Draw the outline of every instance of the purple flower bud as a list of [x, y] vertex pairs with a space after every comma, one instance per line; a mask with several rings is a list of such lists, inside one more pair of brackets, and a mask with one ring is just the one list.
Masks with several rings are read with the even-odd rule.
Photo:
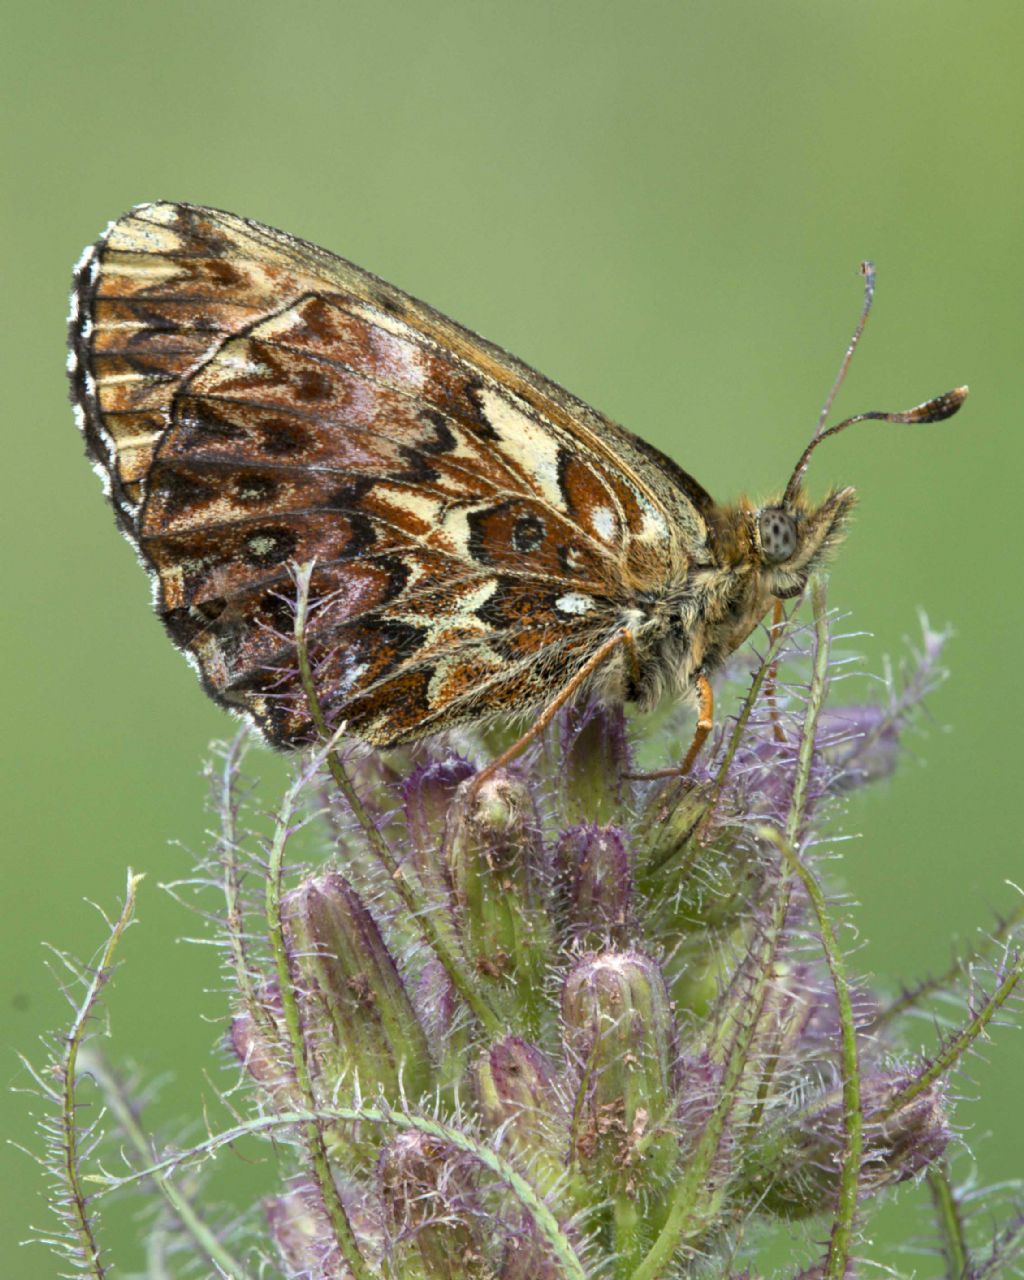
[[[796, 1113], [768, 1126], [755, 1145], [743, 1179], [751, 1196], [769, 1212], [795, 1219], [834, 1208], [845, 1141], [842, 1097], [836, 1089]], [[942, 1154], [951, 1136], [939, 1087], [932, 1085], [883, 1120], [890, 1104], [914, 1081], [913, 1073], [901, 1071], [887, 1074], [880, 1071], [866, 1075], [862, 1081], [862, 1108], [864, 1116], [864, 1142], [860, 1180], [861, 1192], [867, 1194], [913, 1177]]]
[[493, 1238], [494, 1222], [485, 1217], [475, 1183], [476, 1168], [465, 1156], [451, 1151], [440, 1140], [420, 1132], [403, 1132], [392, 1140], [381, 1155], [377, 1170], [379, 1190], [390, 1240], [390, 1250], [398, 1262], [397, 1274], [422, 1276], [426, 1280], [493, 1280], [494, 1270], [487, 1256], [487, 1242]]
[[530, 1169], [534, 1183], [543, 1195], [562, 1180], [569, 1132], [568, 1116], [555, 1090], [553, 1069], [539, 1049], [518, 1037], [511, 1036], [491, 1047], [479, 1060], [477, 1067], [477, 1091], [482, 1120], [493, 1131], [501, 1130], [503, 1143], [515, 1157], [519, 1167]]
[[329, 1097], [343, 1078], [349, 1091], [358, 1082], [363, 1090], [381, 1087], [393, 1098], [402, 1090], [413, 1098], [430, 1088], [430, 1056], [426, 1037], [375, 921], [347, 880], [335, 871], [306, 880], [282, 900], [282, 912], [293, 973], [300, 994], [302, 1014], [318, 1078]]
[[267, 983], [262, 995], [263, 1021], [255, 1020], [250, 1010], [241, 1010], [232, 1020], [228, 1035], [230, 1047], [249, 1074], [261, 1086], [276, 1110], [285, 1111], [302, 1105], [302, 1098], [295, 1082], [288, 1050], [282, 1038], [280, 1028], [280, 1003], [276, 988]]
[[555, 873], [560, 922], [568, 941], [593, 947], [608, 943], [621, 946], [627, 943], [633, 925], [631, 860], [625, 835], [619, 827], [582, 824], [563, 833], [555, 847]]
[[833, 785], [838, 790], [849, 790], [889, 776], [895, 771], [900, 752], [899, 724], [890, 709], [881, 705], [866, 704], [823, 709], [819, 732], [820, 740], [825, 744], [824, 755], [837, 773]]
[[631, 769], [631, 758], [622, 710], [605, 709], [594, 703], [580, 708], [569, 708], [561, 720], [561, 759], [559, 773], [564, 799], [564, 810], [570, 821], [604, 823], [614, 820], [619, 808], [628, 798], [630, 785], [625, 776]]
[[[340, 1255], [318, 1189], [309, 1182], [295, 1182], [286, 1195], [268, 1202], [266, 1212], [269, 1229], [275, 1244], [290, 1273], [308, 1280], [351, 1280], [351, 1272]], [[360, 1198], [347, 1188], [342, 1188], [342, 1197], [347, 1215], [358, 1236], [365, 1255], [370, 1257], [379, 1250], [380, 1227]]]
[[913, 1085], [916, 1078], [912, 1070], [870, 1074], [864, 1082], [862, 1103], [865, 1115], [865, 1152], [862, 1178], [865, 1186], [871, 1190], [910, 1179], [941, 1157], [952, 1136], [947, 1117], [944, 1097], [939, 1085], [930, 1086], [902, 1105], [890, 1116], [882, 1119], [892, 1101]]
[[457, 788], [473, 774], [473, 767], [466, 761], [454, 755], [443, 760], [431, 762], [418, 768], [409, 776], [402, 789], [408, 836], [408, 851], [403, 866], [413, 866], [420, 882], [434, 901], [450, 908], [449, 886], [443, 851], [445, 825]]
[[436, 1045], [452, 1035], [461, 1006], [449, 976], [443, 965], [438, 960], [430, 960], [423, 967], [413, 997], [418, 1016], [430, 1043]]

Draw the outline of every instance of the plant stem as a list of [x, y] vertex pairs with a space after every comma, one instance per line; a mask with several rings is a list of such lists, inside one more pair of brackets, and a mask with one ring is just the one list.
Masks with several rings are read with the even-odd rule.
[[867, 1033], [873, 1033], [894, 1021], [908, 1011], [914, 1009], [931, 996], [953, 986], [956, 981], [967, 974], [972, 965], [1003, 945], [1017, 929], [1024, 925], [1024, 903], [997, 924], [983, 948], [977, 952], [959, 955], [943, 973], [920, 982], [911, 990], [904, 992], [882, 1008], [875, 1016], [866, 1029]]
[[[753, 986], [743, 1006], [751, 1013], [738, 1025], [726, 1057], [718, 1099], [685, 1172], [674, 1190], [665, 1223], [644, 1259], [633, 1273], [632, 1280], [661, 1280], [684, 1243], [700, 1235], [708, 1227], [725, 1192], [724, 1186], [709, 1185], [711, 1171], [748, 1067], [764, 1007], [764, 1002], [792, 898], [792, 873], [788, 865], [782, 866], [769, 921], [752, 949]], [[797, 760], [795, 780], [786, 827], [787, 843], [795, 844], [803, 823], [818, 721], [825, 694], [829, 651], [829, 641], [825, 587], [816, 579], [812, 591], [816, 636], [814, 663]]]
[[264, 1002], [257, 998], [250, 972], [245, 942], [245, 925], [241, 897], [241, 883], [237, 855], [237, 834], [235, 788], [241, 757], [250, 731], [246, 728], [238, 733], [229, 745], [217, 783], [216, 807], [220, 817], [221, 828], [218, 844], [223, 875], [222, 885], [225, 898], [225, 921], [234, 977], [244, 1010], [272, 1045], [278, 1043], [278, 1029]]
[[815, 877], [790, 846], [772, 828], [763, 828], [764, 836], [774, 842], [787, 862], [800, 878], [811, 901], [819, 926], [823, 949], [835, 992], [840, 1025], [845, 1144], [837, 1210], [833, 1224], [824, 1275], [826, 1280], [842, 1280], [846, 1276], [858, 1200], [858, 1191], [863, 1143], [863, 1121], [856, 1025], [850, 991], [841, 950], [831, 923], [824, 895]]
[[[275, 963], [281, 1005], [287, 1041], [290, 1048], [294, 1078], [310, 1113], [315, 1112], [315, 1099], [306, 1054], [306, 1045], [284, 933], [280, 906], [283, 860], [289, 834], [289, 826], [298, 796], [305, 785], [305, 778], [300, 778], [287, 792], [276, 820], [266, 879], [266, 918], [268, 935]], [[336, 1185], [319, 1121], [311, 1118], [302, 1127], [313, 1173], [339, 1251], [355, 1280], [374, 1280], [374, 1276], [362, 1254]]]
[[928, 1066], [901, 1091], [893, 1095], [877, 1117], [878, 1121], [883, 1122], [911, 1102], [949, 1071], [983, 1033], [996, 1012], [1009, 1000], [1024, 974], [1024, 950], [1017, 954], [998, 985], [979, 1010], [940, 1050]]
[[928, 1171], [927, 1180], [936, 1214], [942, 1249], [946, 1264], [945, 1280], [961, 1280], [967, 1273], [970, 1260], [959, 1206], [949, 1173], [948, 1166], [943, 1162], [934, 1166]]
[[60, 1067], [63, 1172], [68, 1185], [67, 1209], [82, 1255], [82, 1260], [95, 1280], [103, 1280], [107, 1273], [102, 1261], [93, 1225], [87, 1213], [88, 1198], [82, 1185], [77, 1110], [78, 1059], [83, 1047], [86, 1029], [102, 990], [109, 979], [115, 952], [133, 916], [138, 886], [143, 877], [128, 870], [123, 909], [112, 927], [100, 958], [64, 1041], [65, 1051]]
[[[210, 1262], [215, 1264], [228, 1280], [250, 1280], [249, 1274], [235, 1258], [225, 1249], [213, 1230], [198, 1214], [186, 1193], [174, 1184], [172, 1180], [162, 1173], [154, 1173], [151, 1180], [166, 1199], [178, 1220]], [[96, 1051], [89, 1051], [87, 1068], [100, 1084], [104, 1098], [119, 1126], [141, 1157], [148, 1160], [152, 1158], [152, 1152], [147, 1143], [145, 1132], [120, 1080], [113, 1073], [102, 1054]]]

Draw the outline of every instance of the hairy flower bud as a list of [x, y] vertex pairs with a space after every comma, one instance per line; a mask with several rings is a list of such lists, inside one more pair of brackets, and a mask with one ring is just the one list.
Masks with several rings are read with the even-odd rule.
[[300, 996], [303, 1017], [310, 1034], [317, 1073], [329, 1097], [343, 1079], [349, 1092], [358, 1084], [363, 1090], [381, 1087], [390, 1096], [418, 1097], [430, 1084], [430, 1056], [426, 1037], [376, 922], [348, 881], [335, 871], [305, 881], [283, 899], [282, 910], [289, 953]]
[[525, 1027], [538, 1027], [543, 1007], [543, 970], [551, 945], [550, 917], [545, 907], [543, 851], [537, 814], [530, 792], [523, 782], [500, 771], [474, 791], [471, 783], [463, 784], [450, 811], [446, 839], [447, 863], [456, 898], [458, 920], [463, 946], [473, 968], [488, 986], [513, 1000]]
[[900, 752], [899, 726], [890, 709], [882, 705], [866, 704], [825, 709], [821, 718], [825, 757], [837, 771], [836, 789], [849, 790], [889, 776], [895, 771]]
[[563, 791], [565, 812], [572, 822], [606, 823], [611, 821], [627, 798], [630, 785], [626, 776], [630, 772], [631, 758], [622, 710], [608, 710], [592, 704], [579, 708], [571, 708], [563, 718], [561, 738], [562, 757], [559, 777]]
[[276, 991], [268, 986], [259, 1010], [242, 1009], [232, 1020], [229, 1030], [229, 1045], [253, 1080], [259, 1083], [277, 1110], [286, 1111], [302, 1105], [302, 1096], [296, 1084], [292, 1068], [281, 1032], [279, 1019], [280, 1003]]
[[477, 1091], [482, 1120], [493, 1131], [502, 1131], [503, 1143], [515, 1157], [520, 1167], [529, 1168], [539, 1190], [544, 1194], [564, 1177], [564, 1160], [569, 1134], [568, 1116], [555, 1090], [553, 1068], [538, 1048], [517, 1037], [511, 1036], [491, 1047], [479, 1060], [477, 1066]]
[[587, 955], [574, 966], [565, 982], [562, 1002], [565, 1042], [579, 1074], [575, 1149], [583, 1169], [634, 1200], [648, 1184], [667, 1176], [678, 1153], [678, 1142], [671, 1123], [674, 1111], [673, 1068], [676, 1054], [674, 1022], [665, 983], [657, 963], [636, 951]]
[[632, 922], [632, 884], [631, 861], [625, 834], [619, 827], [581, 824], [563, 833], [555, 848], [555, 867], [557, 902], [561, 927], [567, 941], [593, 947], [609, 943], [621, 946], [627, 942]]
[[[839, 1187], [839, 1175], [845, 1142], [842, 1096], [833, 1090], [814, 1103], [768, 1127], [756, 1142], [743, 1179], [751, 1194], [766, 1210], [784, 1217], [797, 1218], [832, 1209]], [[951, 1137], [940, 1090], [933, 1084], [887, 1115], [890, 1107], [915, 1082], [912, 1072], [868, 1073], [862, 1082], [862, 1108], [864, 1116], [864, 1142], [860, 1178], [860, 1190], [866, 1194], [909, 1179], [940, 1157]]]
[[[265, 1208], [271, 1236], [293, 1275], [307, 1277], [311, 1280], [351, 1280], [352, 1274], [343, 1261], [318, 1189], [309, 1181], [301, 1180], [292, 1185], [287, 1194], [270, 1201]], [[370, 1253], [379, 1235], [379, 1227], [359, 1197], [346, 1188], [341, 1193], [349, 1221], [358, 1233], [363, 1250]]]
[[450, 895], [447, 871], [443, 855], [444, 830], [448, 813], [458, 786], [472, 776], [474, 768], [467, 762], [455, 755], [439, 761], [429, 762], [413, 771], [402, 788], [408, 838], [408, 854], [402, 866], [413, 866], [420, 882], [432, 900], [450, 909]]
[[[440, 1140], [420, 1132], [404, 1132], [391, 1141], [381, 1155], [377, 1171], [382, 1205], [400, 1276], [422, 1276], [424, 1280], [493, 1280], [494, 1271], [488, 1259], [486, 1244], [490, 1233], [474, 1183], [474, 1170], [466, 1159], [450, 1151]], [[410, 1254], [415, 1254], [415, 1263], [405, 1266]]]

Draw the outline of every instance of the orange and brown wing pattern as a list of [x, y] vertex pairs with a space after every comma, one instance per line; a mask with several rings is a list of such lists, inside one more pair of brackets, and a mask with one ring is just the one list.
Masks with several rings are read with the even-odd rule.
[[71, 383], [88, 449], [103, 476], [122, 526], [157, 579], [157, 608], [175, 642], [195, 659], [210, 694], [252, 717], [272, 742], [289, 746], [310, 737], [309, 715], [297, 683], [289, 565], [315, 560], [308, 639], [318, 691], [329, 718], [377, 744], [390, 744], [503, 712], [520, 712], [551, 697], [617, 625], [635, 590], [660, 582], [684, 532], [687, 554], [705, 533], [698, 504], [678, 495], [673, 513], [617, 452], [619, 427], [600, 433], [601, 419], [533, 372], [392, 287], [317, 248], [229, 215], [184, 205], [142, 205], [110, 227], [78, 269], [72, 313]]

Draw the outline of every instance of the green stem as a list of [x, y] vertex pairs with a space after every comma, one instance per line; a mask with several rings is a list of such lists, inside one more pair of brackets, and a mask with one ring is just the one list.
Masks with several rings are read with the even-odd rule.
[[[707, 1190], [709, 1176], [747, 1071], [792, 897], [793, 877], [788, 865], [782, 866], [769, 921], [751, 952], [752, 988], [744, 1004], [751, 1013], [739, 1023], [727, 1053], [718, 1100], [687, 1167], [672, 1196], [665, 1223], [642, 1262], [633, 1273], [632, 1280], [656, 1280], [665, 1275], [679, 1249], [710, 1226], [725, 1187]], [[829, 647], [825, 586], [818, 579], [811, 590], [816, 632], [816, 649], [786, 829], [787, 842], [794, 845], [803, 823], [818, 721], [826, 689]]]
[[882, 1123], [922, 1094], [951, 1069], [982, 1034], [995, 1015], [1009, 999], [1024, 974], [1024, 950], [1016, 956], [996, 988], [979, 1011], [941, 1049], [927, 1067], [902, 1090], [892, 1096], [884, 1108], [879, 1111], [877, 1119]]
[[788, 864], [800, 878], [811, 901], [821, 933], [822, 947], [835, 991], [841, 1035], [841, 1069], [842, 1073], [845, 1143], [837, 1209], [830, 1240], [824, 1275], [826, 1280], [842, 1280], [847, 1271], [856, 1215], [863, 1142], [863, 1121], [856, 1025], [845, 965], [829, 915], [824, 895], [815, 877], [790, 846], [772, 828], [763, 828], [762, 835], [775, 843]]
[[932, 978], [926, 979], [893, 1000], [878, 1012], [866, 1029], [867, 1033], [873, 1033], [897, 1019], [908, 1010], [914, 1009], [931, 996], [952, 987], [977, 962], [1001, 947], [1024, 922], [1024, 903], [998, 924], [983, 948], [977, 952], [958, 956], [944, 972]]
[[85, 996], [65, 1037], [65, 1052], [60, 1065], [61, 1096], [61, 1123], [63, 1170], [68, 1189], [66, 1209], [82, 1254], [82, 1260], [95, 1280], [103, 1280], [107, 1273], [102, 1261], [93, 1225], [87, 1213], [88, 1198], [82, 1185], [77, 1094], [79, 1056], [82, 1050], [87, 1026], [103, 988], [109, 979], [115, 952], [133, 916], [138, 885], [144, 876], [133, 874], [129, 868], [123, 909], [112, 927], [98, 964], [87, 987]]
[[272, 1045], [279, 1042], [278, 1029], [264, 1002], [257, 998], [246, 954], [244, 912], [242, 904], [241, 881], [237, 856], [237, 813], [235, 789], [241, 757], [250, 732], [246, 727], [238, 733], [229, 745], [217, 783], [216, 807], [220, 817], [221, 830], [218, 844], [223, 876], [222, 882], [226, 908], [226, 929], [235, 981], [244, 1008], [254, 1027], [258, 1027]]
[[806, 810], [806, 801], [816, 741], [817, 724], [825, 697], [830, 646], [828, 630], [826, 590], [824, 580], [819, 578], [814, 580], [811, 593], [816, 639], [814, 658], [805, 719], [799, 747], [793, 790], [785, 834], [786, 842], [795, 849]]
[[[226, 1250], [210, 1227], [197, 1212], [188, 1196], [164, 1174], [155, 1173], [152, 1180], [169, 1204], [174, 1214], [199, 1248], [228, 1280], [249, 1280], [249, 1274], [235, 1258]], [[122, 1131], [142, 1158], [149, 1160], [153, 1157], [144, 1131], [121, 1082], [110, 1069], [103, 1055], [94, 1050], [89, 1052], [86, 1068], [97, 1080], [102, 1090], [104, 1099]]]
[[[310, 1113], [314, 1113], [316, 1104], [306, 1053], [306, 1045], [284, 933], [281, 911], [281, 885], [284, 854], [289, 834], [289, 826], [298, 796], [305, 789], [306, 779], [301, 777], [286, 793], [276, 820], [267, 873], [265, 906], [267, 930], [275, 965], [286, 1037], [291, 1053], [294, 1078]], [[301, 1125], [314, 1177], [339, 1251], [355, 1280], [374, 1280], [374, 1276], [363, 1256], [334, 1180], [320, 1123], [314, 1118]]]
[[[449, 937], [439, 926], [426, 896], [421, 896], [415, 883], [408, 879], [382, 834], [367, 812], [337, 752], [332, 749], [326, 754], [326, 762], [332, 776], [364, 833], [371, 848], [407, 910], [409, 920], [418, 928], [425, 943], [444, 968], [453, 986], [487, 1032], [494, 1037], [503, 1032], [502, 1022], [478, 988], [460, 959]], [[332, 739], [317, 693], [310, 664], [306, 639], [310, 580], [313, 564], [309, 563], [298, 567], [295, 574], [298, 591], [294, 634], [301, 682], [315, 727], [324, 743]]]
[[944, 1162], [933, 1166], [928, 1172], [927, 1179], [935, 1211], [946, 1267], [945, 1280], [962, 1280], [968, 1271], [970, 1258], [960, 1208], [947, 1166]]

